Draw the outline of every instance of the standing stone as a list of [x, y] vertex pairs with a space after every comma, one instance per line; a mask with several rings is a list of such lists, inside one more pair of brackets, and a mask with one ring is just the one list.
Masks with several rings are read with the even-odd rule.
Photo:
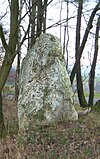
[[42, 35], [38, 38], [37, 38], [36, 42], [32, 48], [27, 54], [22, 63], [21, 72], [20, 74], [19, 85], [20, 90], [18, 102], [19, 127], [22, 128], [26, 129], [30, 126], [29, 125], [33, 127], [38, 125], [55, 123], [61, 121], [73, 120], [77, 120], [78, 116], [76, 110], [74, 109], [73, 100], [72, 98], [73, 94], [71, 87], [70, 81], [66, 69], [66, 64], [64, 58], [62, 54], [62, 50], [61, 45], [59, 39], [49, 34], [40, 34]]

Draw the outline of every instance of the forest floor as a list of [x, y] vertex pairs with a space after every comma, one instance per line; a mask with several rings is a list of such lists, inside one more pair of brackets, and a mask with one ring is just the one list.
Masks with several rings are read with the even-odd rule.
[[100, 159], [100, 113], [94, 110], [88, 114], [84, 116], [80, 116], [78, 120], [73, 122], [69, 121], [65, 123], [59, 123], [59, 124], [52, 127], [41, 127], [38, 131], [38, 133], [35, 133], [34, 139], [31, 139], [31, 141], [23, 142], [18, 136], [18, 123], [17, 110], [17, 106], [15, 100], [13, 99], [4, 98], [3, 101], [4, 116], [5, 122], [7, 129], [4, 136], [0, 141], [0, 159]]

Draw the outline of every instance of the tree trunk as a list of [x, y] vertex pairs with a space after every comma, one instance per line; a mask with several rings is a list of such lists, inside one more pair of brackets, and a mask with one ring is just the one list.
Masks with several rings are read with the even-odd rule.
[[29, 20], [30, 24], [29, 23], [30, 27], [29, 36], [28, 40], [29, 46], [28, 44], [29, 49], [28, 50], [32, 47], [35, 42], [36, 38], [36, 15], [37, 17], [36, 12], [37, 0], [32, 1], [34, 0], [30, 0], [30, 4], [29, 4], [32, 9], [30, 11], [30, 16]]
[[77, 64], [77, 68], [78, 70], [76, 76], [77, 86], [77, 90], [79, 102], [81, 107], [84, 107], [82, 108], [88, 107], [87, 102], [84, 95], [83, 86], [81, 73], [81, 69], [80, 62], [78, 66]]
[[87, 103], [84, 96], [83, 86], [81, 74], [81, 70], [80, 59], [80, 51], [79, 53], [80, 45], [80, 38], [81, 24], [82, 11], [83, 7], [83, 0], [81, 0], [80, 2], [79, 0], [78, 10], [77, 17], [76, 32], [76, 41], [75, 48], [75, 52], [76, 64], [78, 65], [75, 65], [76, 69], [76, 81], [77, 89], [78, 97], [80, 105], [80, 106], [84, 107], [88, 104]]
[[1, 136], [3, 132], [5, 127], [4, 126], [3, 116], [2, 103], [2, 91], [8, 76], [12, 65], [13, 59], [14, 58], [10, 59], [12, 61], [10, 61], [5, 57], [3, 61], [3, 63], [0, 70], [0, 128]]
[[93, 106], [94, 94], [94, 86], [95, 72], [96, 65], [98, 53], [98, 40], [99, 36], [100, 22], [100, 15], [97, 22], [96, 30], [95, 39], [95, 46], [94, 50], [95, 48], [94, 53], [93, 61], [91, 67], [89, 79], [89, 98], [88, 105]]
[[47, 32], [46, 31], [46, 22], [47, 10], [47, 4], [48, 0], [44, 0], [43, 11], [44, 11], [43, 24], [43, 33]]
[[36, 32], [37, 36], [38, 37], [39, 37], [41, 33], [43, 28], [42, 29], [43, 19], [43, 13], [44, 13], [43, 9], [42, 0], [39, 0], [38, 3], [38, 7], [37, 5], [38, 10], [37, 13], [38, 11], [37, 16], [37, 34]]
[[19, 79], [20, 67], [20, 63], [21, 55], [20, 50], [17, 55], [18, 56], [17, 59], [17, 66], [16, 71], [15, 84], [15, 100], [18, 101], [19, 91]]
[[0, 70], [0, 90], [1, 92], [5, 84], [10, 71], [14, 57], [7, 57], [5, 56], [1, 67]]
[[[80, 47], [78, 51], [79, 53], [79, 57], [78, 57], [80, 61], [81, 56], [83, 51], [88, 37], [90, 30], [92, 27], [92, 23], [95, 15], [98, 10], [100, 10], [100, 6], [99, 8], [100, 2], [97, 3], [99, 4], [97, 4], [92, 12], [87, 25], [83, 39]], [[77, 66], [77, 62], [75, 62], [75, 63], [72, 70], [70, 77], [71, 84], [72, 84], [76, 73]]]
[[[21, 50], [20, 46], [21, 40], [21, 30], [19, 26], [18, 38], [17, 45], [18, 50], [17, 53], [17, 65], [16, 70], [15, 83], [15, 100], [18, 101], [19, 91], [19, 78], [20, 68], [21, 54]], [[24, 5], [22, 1], [24, 0], [21, 0], [20, 3], [19, 15], [19, 19], [21, 22], [21, 18], [23, 6]]]
[[3, 116], [2, 103], [2, 92], [0, 90], [0, 137], [2, 137], [2, 135], [5, 129]]
[[30, 20], [29, 18], [30, 24], [29, 39], [28, 38], [29, 48], [27, 49], [30, 49], [33, 45], [35, 42], [37, 37], [39, 37], [42, 32], [45, 33], [46, 29], [46, 17], [47, 7], [48, 3], [47, 5], [48, 0], [43, 0], [45, 1], [39, 0], [40, 1], [34, 0], [35, 1], [31, 0], [30, 1], [30, 8], [32, 8], [30, 11]]
[[79, 102], [81, 107], [86, 107], [87, 105], [87, 103], [85, 99], [83, 88], [83, 86], [81, 74], [81, 69], [80, 58], [80, 54], [79, 50], [80, 46], [80, 38], [81, 24], [82, 11], [83, 5], [83, 0], [81, 0], [80, 2], [79, 0], [78, 12], [77, 19], [76, 34], [76, 55], [75, 53], [76, 57], [76, 61], [77, 65], [76, 75], [77, 89], [78, 96]]

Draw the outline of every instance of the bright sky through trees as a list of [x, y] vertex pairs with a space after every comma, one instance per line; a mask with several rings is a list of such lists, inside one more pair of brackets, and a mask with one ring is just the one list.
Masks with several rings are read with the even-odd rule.
[[[69, 17], [70, 19], [68, 23], [69, 27], [69, 45], [68, 50], [69, 48], [70, 63], [73, 63], [75, 59], [74, 57], [75, 49], [75, 32], [76, 22], [77, 8], [72, 4], [70, 4], [69, 7]], [[86, 46], [84, 50], [84, 53], [82, 57], [81, 61], [84, 65], [91, 64], [92, 60], [93, 51], [94, 39], [94, 34], [93, 34], [95, 31], [96, 17], [94, 22], [93, 27], [91, 31], [91, 35], [89, 35], [88, 40]], [[55, 23], [60, 20], [60, 17], [61, 3], [58, 2], [58, 0], [55, 0], [53, 4], [50, 7], [49, 5], [47, 20], [47, 27]], [[87, 3], [84, 4], [83, 14], [82, 21], [82, 25], [81, 38], [83, 37], [86, 26], [89, 19], [90, 13], [91, 15], [91, 9], [97, 4], [92, 0]], [[46, 31], [50, 33], [51, 33], [60, 38], [60, 26], [56, 27], [54, 27], [48, 30]], [[63, 3], [62, 5], [62, 9], [61, 16], [62, 14], [62, 19], [66, 19], [66, 12], [67, 14], [66, 7], [66, 3]], [[63, 24], [61, 28], [62, 28], [61, 33], [62, 31], [62, 37], [61, 40], [63, 45], [64, 29], [64, 27], [66, 24], [67, 23]], [[100, 56], [98, 59], [98, 63], [99, 61]], [[67, 36], [66, 34], [66, 38], [67, 40]], [[100, 44], [100, 41], [99, 42]]]
[[[75, 33], [77, 10], [76, 4], [75, 3], [69, 5], [69, 15], [68, 15], [70, 19], [68, 22], [69, 30], [69, 41], [68, 45], [69, 59], [69, 64], [71, 64], [72, 65], [75, 61]], [[66, 9], [67, 7], [66, 2], [63, 2], [61, 5], [62, 0], [54, 0], [48, 8], [47, 15], [47, 28], [52, 25], [59, 21], [60, 21], [60, 12], [61, 14], [61, 20], [66, 19], [67, 9]], [[81, 61], [83, 65], [91, 65], [94, 48], [93, 49], [94, 41], [94, 36], [95, 28], [96, 28], [95, 26], [97, 18], [95, 18], [95, 20], [93, 23], [93, 27], [91, 30], [92, 34], [89, 35], [88, 40], [86, 44], [86, 46], [84, 50], [83, 57], [82, 55]], [[84, 5], [82, 21], [82, 25], [81, 38], [83, 37], [84, 33], [89, 17], [91, 13], [91, 9], [93, 9], [96, 4], [97, 3], [93, 1], [95, 0], [90, 0], [90, 1], [85, 3]], [[4, 13], [9, 11], [9, 7], [7, 7], [8, 3], [8, 1], [1, 0], [0, 3], [0, 15], [3, 15]], [[60, 26], [58, 26], [54, 25], [57, 27], [53, 27], [49, 29], [46, 30], [48, 31], [47, 32], [52, 34], [60, 38]], [[9, 17], [6, 16], [1, 22], [3, 25], [3, 27], [7, 29], [9, 21]], [[63, 45], [64, 37], [64, 26], [68, 24], [64, 23], [63, 22], [61, 29], [61, 42]], [[100, 61], [100, 57], [98, 57], [98, 61], [97, 65], [99, 65]], [[68, 37], [66, 33], [66, 41]], [[25, 26], [27, 25], [25, 21]], [[100, 39], [99, 42], [100, 44]], [[62, 6], [62, 10], [61, 8]], [[23, 52], [25, 52], [24, 50]]]

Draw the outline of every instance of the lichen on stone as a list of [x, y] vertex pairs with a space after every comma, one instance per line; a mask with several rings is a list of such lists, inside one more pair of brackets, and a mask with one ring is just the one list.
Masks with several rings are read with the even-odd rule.
[[62, 54], [62, 50], [60, 42], [60, 40], [56, 37], [50, 34], [41, 34], [39, 38], [37, 38], [36, 42], [33, 46], [32, 48], [27, 54], [22, 63], [21, 71], [20, 75], [19, 86], [20, 90], [18, 102], [18, 107], [19, 127], [20, 127], [24, 126], [24, 122], [25, 114], [27, 114], [27, 124], [29, 121], [29, 125], [33, 123], [35, 123], [32, 125], [38, 125], [44, 123], [48, 124], [57, 122], [62, 121], [73, 120], [77, 120], [78, 116], [73, 104], [73, 94], [68, 74], [66, 70], [66, 64], [64, 58]]

